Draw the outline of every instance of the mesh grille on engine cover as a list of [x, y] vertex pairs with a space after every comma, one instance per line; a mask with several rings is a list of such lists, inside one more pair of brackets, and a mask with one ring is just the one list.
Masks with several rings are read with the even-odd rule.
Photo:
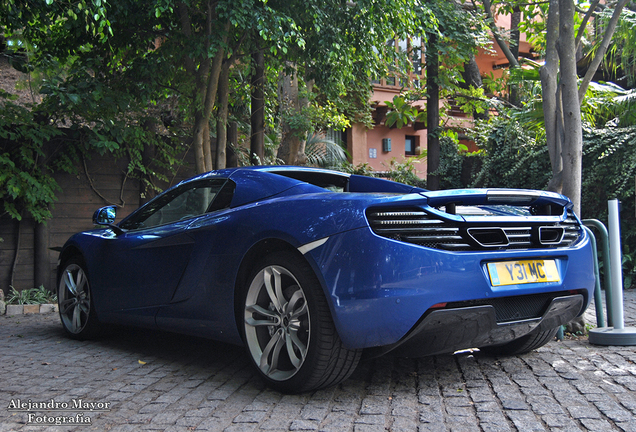
[[558, 223], [536, 222], [514, 222], [511, 216], [511, 222], [483, 222], [477, 223], [448, 221], [437, 218], [418, 208], [409, 209], [374, 209], [367, 211], [367, 218], [372, 231], [380, 236], [432, 248], [453, 251], [473, 251], [499, 249], [567, 248], [576, 243], [581, 235], [582, 229], [574, 215], [569, 212], [565, 220]]

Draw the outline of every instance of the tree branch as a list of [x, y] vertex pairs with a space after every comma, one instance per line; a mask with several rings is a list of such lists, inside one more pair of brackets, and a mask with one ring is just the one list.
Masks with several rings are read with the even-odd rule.
[[515, 4], [520, 7], [529, 6], [535, 6], [549, 3], [549, 0], [545, 0], [547, 1], [530, 2], [526, 3], [521, 3]]
[[[557, 91], [558, 87], [557, 82], [559, 57], [556, 45], [559, 34], [559, 23], [558, 0], [552, 0], [550, 3], [546, 29], [547, 33], [546, 41], [547, 39], [545, 62], [539, 71], [541, 80], [542, 94], [544, 117], [544, 123], [546, 134], [546, 143], [550, 157], [553, 179], [562, 169], [562, 163], [560, 143], [558, 132], [558, 117], [557, 113], [558, 103]], [[555, 191], [560, 191], [560, 184], [558, 189], [549, 189]]]
[[580, 85], [578, 93], [579, 103], [583, 101], [585, 94], [594, 74], [595, 74], [609, 46], [614, 33], [622, 10], [628, 0], [620, 0], [615, 8], [612, 16], [605, 30], [604, 36], [600, 46], [589, 67]]
[[21, 218], [17, 222], [18, 226], [17, 231], [17, 235], [15, 253], [12, 265], [11, 272], [10, 282], [10, 286], [14, 286], [14, 280], [19, 257], [19, 253], [21, 245], [21, 240], [22, 236], [21, 231], [23, 215], [23, 210], [21, 213]]
[[519, 67], [519, 63], [517, 58], [514, 55], [499, 33], [494, 18], [491, 6], [490, 0], [483, 0], [484, 9], [489, 19], [489, 25], [495, 39], [508, 61], [511, 67]]
[[95, 193], [97, 195], [108, 204], [113, 205], [122, 209], [125, 205], [125, 201], [123, 199], [123, 187], [125, 183], [126, 179], [125, 177], [120, 194], [120, 199], [122, 203], [118, 204], [111, 201], [104, 197], [96, 188], [88, 172], [86, 161], [84, 154], [82, 154], [82, 158], [84, 169], [85, 175], [88, 181], [91, 188]]
[[586, 12], [582, 21], [579, 28], [575, 41], [575, 47], [577, 51], [580, 46], [583, 34], [585, 30], [587, 23], [593, 14], [601, 0], [594, 0], [587, 12]]

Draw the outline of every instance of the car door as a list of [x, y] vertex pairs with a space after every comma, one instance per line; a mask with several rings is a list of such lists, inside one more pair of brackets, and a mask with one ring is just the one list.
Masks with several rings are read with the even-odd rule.
[[169, 303], [190, 259], [195, 242], [187, 227], [198, 217], [205, 214], [212, 208], [212, 204], [225, 183], [225, 179], [214, 178], [201, 180], [187, 183], [167, 192], [140, 209], [122, 222], [119, 226], [126, 231], [119, 235], [104, 235], [100, 256], [107, 257], [93, 272], [95, 277], [102, 282], [104, 298], [100, 299], [100, 304], [106, 313], [125, 312], [129, 315], [152, 316], [159, 306]]

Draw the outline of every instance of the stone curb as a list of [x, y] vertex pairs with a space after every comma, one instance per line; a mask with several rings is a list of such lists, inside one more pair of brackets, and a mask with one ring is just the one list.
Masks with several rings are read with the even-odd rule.
[[0, 315], [13, 315], [40, 314], [56, 312], [58, 311], [58, 304], [46, 304], [24, 305], [5, 304], [4, 302], [0, 301]]

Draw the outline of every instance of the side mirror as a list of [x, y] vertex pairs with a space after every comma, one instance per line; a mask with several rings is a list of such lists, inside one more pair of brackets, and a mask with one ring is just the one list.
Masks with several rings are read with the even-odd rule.
[[107, 206], [109, 207], [104, 207], [99, 209], [94, 213], [93, 218], [93, 223], [96, 225], [108, 225], [113, 224], [116, 218], [116, 207], [112, 206]]
[[114, 224], [116, 217], [116, 206], [109, 206], [107, 207], [103, 207], [99, 209], [94, 213], [93, 218], [93, 223], [96, 225], [106, 225], [114, 231], [116, 235], [122, 235], [125, 231], [118, 226]]

